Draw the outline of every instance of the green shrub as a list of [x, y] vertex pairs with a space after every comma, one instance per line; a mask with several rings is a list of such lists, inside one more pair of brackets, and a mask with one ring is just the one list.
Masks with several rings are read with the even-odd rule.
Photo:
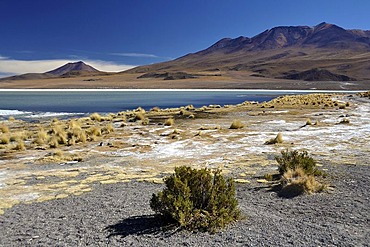
[[182, 228], [189, 230], [196, 230], [214, 232], [230, 223], [240, 219], [240, 212], [238, 208], [238, 203], [235, 197], [235, 186], [232, 178], [226, 179], [221, 175], [221, 170], [217, 170], [213, 172], [205, 168], [199, 170], [184, 166], [175, 168], [175, 174], [164, 179], [166, 188], [157, 194], [153, 194], [150, 202], [150, 206], [155, 212], [160, 214], [166, 218], [176, 221]]
[[311, 157], [310, 157], [306, 151], [299, 152], [296, 150], [292, 151], [282, 151], [281, 153], [282, 157], [275, 157], [275, 158], [279, 165], [279, 173], [282, 175], [288, 171], [291, 170], [297, 170], [295, 169], [300, 168], [308, 175], [320, 175], [320, 173], [316, 166], [316, 161]]

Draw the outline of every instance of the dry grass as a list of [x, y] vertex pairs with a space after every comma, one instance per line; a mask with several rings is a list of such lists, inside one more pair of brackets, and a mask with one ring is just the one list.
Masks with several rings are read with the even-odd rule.
[[37, 132], [34, 142], [35, 143], [39, 145], [42, 145], [46, 143], [49, 137], [46, 131], [42, 128]]
[[102, 121], [102, 116], [98, 113], [94, 113], [90, 115], [90, 119], [94, 121], [98, 121], [98, 122]]
[[244, 127], [244, 124], [239, 120], [234, 120], [231, 125], [229, 129], [240, 129]]
[[164, 125], [166, 126], [170, 126], [174, 125], [174, 119], [172, 118], [168, 118], [167, 120], [166, 118]]
[[0, 131], [3, 133], [9, 133], [10, 132], [8, 126], [4, 124], [0, 125]]
[[145, 120], [145, 116], [144, 113], [140, 112], [136, 112], [135, 115], [134, 120], [137, 121], [144, 121]]
[[8, 134], [3, 134], [1, 135], [0, 136], [0, 144], [5, 145], [5, 144], [9, 144], [10, 142], [10, 138]]
[[19, 141], [18, 139], [16, 145], [13, 149], [15, 150], [20, 151], [26, 150], [25, 144], [23, 140], [19, 139]]
[[310, 194], [320, 192], [325, 189], [325, 186], [317, 181], [313, 175], [307, 175], [304, 170], [300, 168], [296, 168], [295, 170], [289, 170], [283, 174], [282, 179], [282, 184], [283, 186], [281, 192], [280, 190], [280, 195], [287, 197], [292, 197], [306, 193]]
[[276, 137], [265, 142], [265, 145], [270, 145], [274, 144], [283, 143], [283, 140], [282, 133], [279, 132]]
[[12, 122], [16, 121], [15, 120], [14, 116], [10, 116], [8, 119], [8, 121]]

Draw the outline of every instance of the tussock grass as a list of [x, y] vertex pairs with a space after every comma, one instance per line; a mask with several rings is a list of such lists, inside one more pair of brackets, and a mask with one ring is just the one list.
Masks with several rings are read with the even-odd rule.
[[102, 116], [98, 113], [92, 113], [90, 116], [90, 118], [91, 120], [101, 122], [102, 120]]
[[8, 126], [4, 124], [0, 125], [0, 131], [3, 133], [9, 133], [10, 131]]
[[293, 170], [290, 169], [285, 172], [282, 177], [282, 184], [283, 186], [281, 191], [279, 192], [280, 196], [288, 197], [292, 197], [300, 195], [306, 193], [310, 194], [320, 192], [325, 189], [325, 185], [320, 183], [315, 179], [314, 175], [310, 175], [306, 173], [304, 169], [300, 168], [297, 168]]
[[114, 132], [114, 128], [112, 124], [110, 123], [108, 124], [104, 127], [103, 127], [101, 131], [103, 135], [104, 134], [108, 134]]
[[34, 140], [34, 144], [35, 143], [39, 145], [42, 145], [46, 143], [49, 137], [47, 132], [42, 128], [41, 127], [39, 131], [38, 131]]
[[0, 137], [0, 144], [5, 145], [5, 144], [9, 144], [10, 142], [10, 138], [8, 134], [1, 134]]
[[14, 150], [21, 151], [26, 150], [25, 144], [23, 140], [19, 139], [18, 139], [16, 144], [14, 148], [12, 149]]
[[16, 121], [15, 120], [14, 116], [9, 116], [8, 121], [12, 122]]
[[144, 113], [140, 112], [139, 112], [135, 113], [135, 115], [134, 120], [137, 121], [144, 121], [145, 119], [145, 117]]
[[313, 193], [320, 192], [326, 188], [326, 186], [315, 180], [315, 176], [325, 175], [317, 169], [316, 162], [312, 157], [308, 156], [308, 153], [304, 151], [303, 152], [293, 151], [282, 151], [281, 156], [275, 158], [279, 165], [278, 167], [281, 178], [281, 184], [282, 188], [279, 194], [284, 197], [292, 197], [300, 195], [304, 193]]
[[239, 120], [234, 120], [229, 128], [230, 129], [240, 129], [244, 127], [244, 124]]
[[265, 145], [270, 145], [274, 144], [283, 143], [283, 140], [282, 133], [279, 132], [276, 137], [269, 140], [265, 142]]
[[170, 126], [174, 125], [174, 119], [173, 118], [169, 118], [165, 120], [164, 125], [166, 126]]

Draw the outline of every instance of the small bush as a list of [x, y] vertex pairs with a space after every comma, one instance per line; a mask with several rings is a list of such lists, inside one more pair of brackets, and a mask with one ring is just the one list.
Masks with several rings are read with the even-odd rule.
[[244, 124], [239, 120], [234, 120], [231, 125], [230, 128], [231, 129], [239, 129], [244, 127]]
[[278, 163], [279, 173], [282, 175], [288, 171], [291, 170], [295, 170], [298, 168], [302, 169], [306, 174], [313, 175], [319, 175], [319, 171], [316, 166], [316, 161], [311, 157], [310, 157], [306, 151], [300, 152], [296, 150], [292, 151], [282, 151], [281, 153], [281, 157], [275, 157], [275, 158]]
[[208, 168], [197, 170], [185, 166], [175, 168], [175, 174], [164, 179], [166, 188], [157, 194], [153, 194], [150, 202], [150, 206], [155, 212], [160, 214], [164, 217], [175, 221], [183, 228], [189, 230], [197, 230], [214, 232], [232, 222], [237, 221], [240, 217], [240, 211], [238, 208], [238, 203], [235, 197], [235, 187], [233, 179], [224, 179], [219, 169], [212, 173]]

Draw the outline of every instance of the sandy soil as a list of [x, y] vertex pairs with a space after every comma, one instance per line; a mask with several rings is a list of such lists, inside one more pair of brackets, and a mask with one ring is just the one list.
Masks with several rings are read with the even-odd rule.
[[193, 79], [174, 80], [152, 79], [137, 79], [141, 74], [133, 74], [125, 73], [106, 76], [66, 78], [35, 80], [0, 80], [0, 88], [5, 89], [13, 89], [17, 88], [26, 89], [56, 89], [60, 88], [69, 89], [75, 88], [76, 89], [116, 88], [127, 89], [274, 89], [297, 90], [313, 89], [326, 90], [370, 90], [370, 85], [369, 81], [339, 82], [312, 82], [292, 80], [286, 80], [256, 77], [251, 76], [249, 72], [242, 72], [230, 71], [218, 76], [203, 76]]
[[[0, 145], [0, 207], [1, 213], [0, 246], [47, 246], [51, 245], [64, 246], [78, 245], [113, 246], [131, 245], [140, 246], [176, 245], [195, 246], [265, 245], [318, 246], [365, 246], [369, 239], [369, 192], [370, 116], [370, 99], [351, 95], [288, 96], [261, 104], [247, 102], [236, 106], [211, 106], [200, 109], [177, 109], [148, 112], [149, 124], [143, 126], [140, 121], [123, 123], [118, 114], [109, 120], [100, 122], [88, 120], [83, 124], [104, 127], [108, 122], [113, 124], [114, 132], [104, 134], [93, 141], [60, 147], [61, 154], [54, 149], [35, 145], [30, 141], [24, 142], [28, 150], [20, 151], [11, 150], [15, 144]], [[187, 232], [161, 231], [157, 220], [153, 218], [148, 202], [150, 195], [162, 188], [161, 179], [173, 171], [173, 167], [181, 165], [196, 167], [222, 168], [226, 176], [232, 176], [238, 183], [238, 195], [241, 209], [246, 219], [215, 235], [203, 233], [192, 234]], [[333, 189], [321, 194], [302, 196], [291, 199], [281, 199], [261, 177], [265, 174], [275, 172], [277, 167], [274, 156], [287, 149], [306, 150], [318, 161], [320, 168], [330, 174], [327, 182]], [[53, 124], [49, 121], [34, 125], [15, 120], [2, 122], [10, 127], [10, 132], [21, 129], [37, 132], [40, 124], [46, 129]], [[285, 142], [275, 145], [264, 145], [265, 141], [275, 137], [280, 131]], [[240, 119], [246, 127], [239, 129], [228, 129], [234, 119]], [[171, 116], [176, 120], [173, 126], [163, 126], [164, 121]], [[308, 119], [314, 124], [307, 126]], [[347, 124], [341, 122], [349, 120]]]

